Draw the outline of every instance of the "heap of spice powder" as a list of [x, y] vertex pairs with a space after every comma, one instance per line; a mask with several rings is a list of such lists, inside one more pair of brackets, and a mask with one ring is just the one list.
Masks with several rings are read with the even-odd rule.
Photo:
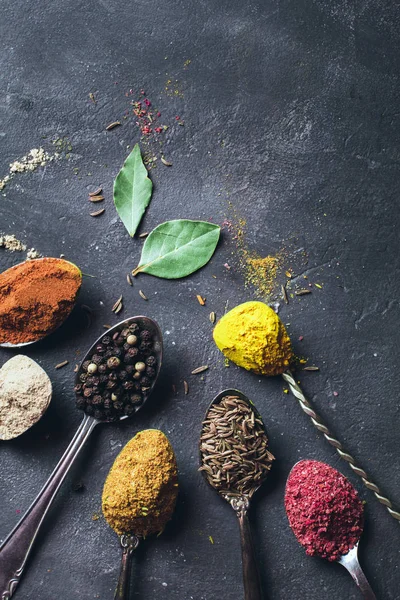
[[82, 364], [75, 380], [76, 406], [87, 414], [99, 420], [114, 421], [125, 415], [129, 416], [137, 410], [148, 396], [155, 382], [157, 376], [159, 365], [155, 351], [155, 341], [153, 332], [136, 322], [132, 322], [128, 325], [119, 327], [111, 334], [106, 333], [96, 345], [94, 349]]
[[71, 263], [62, 259], [54, 258], [43, 258], [31, 261], [27, 261], [9, 269], [0, 274], [0, 343], [8, 342], [15, 344], [35, 341], [54, 331], [66, 318], [73, 308], [81, 284], [82, 274], [78, 267]]
[[262, 420], [252, 408], [250, 403], [237, 396], [229, 395], [222, 398], [220, 402], [212, 405], [207, 413], [206, 418], [203, 422], [200, 443], [201, 466], [199, 470], [203, 472], [210, 485], [216, 489], [226, 499], [236, 495], [251, 497], [268, 474], [274, 457], [268, 449], [268, 440]]
[[110, 526], [118, 535], [131, 534], [144, 537], [150, 534], [162, 532], [172, 516], [175, 507], [178, 491], [177, 467], [174, 452], [168, 439], [161, 431], [152, 429], [139, 432], [123, 449], [116, 459], [105, 481], [102, 498], [102, 508], [104, 516]]
[[273, 376], [280, 374], [288, 368], [293, 358], [290, 339], [282, 322], [274, 310], [262, 302], [253, 301], [241, 304], [234, 308], [221, 318], [216, 325], [213, 332], [213, 337], [217, 346], [226, 357], [237, 365], [261, 375]]
[[363, 531], [363, 506], [354, 487], [344, 476], [335, 469], [324, 463], [312, 460], [303, 460], [296, 464], [290, 474], [287, 482], [285, 494], [285, 506], [290, 526], [299, 542], [305, 549], [307, 554], [311, 556], [317, 555], [330, 561], [334, 561], [346, 554], [356, 545]]

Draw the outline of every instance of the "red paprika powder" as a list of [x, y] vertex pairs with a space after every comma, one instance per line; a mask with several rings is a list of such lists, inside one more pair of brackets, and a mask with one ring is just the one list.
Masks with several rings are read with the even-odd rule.
[[82, 274], [78, 267], [68, 261], [56, 258], [43, 258], [24, 262], [0, 274], [0, 343], [8, 342], [16, 344], [35, 341], [43, 337], [58, 327], [70, 313], [74, 305], [81, 283]]
[[294, 466], [287, 481], [285, 495], [285, 506], [290, 526], [299, 542], [310, 556], [316, 555], [334, 561], [351, 550], [357, 543], [363, 530], [363, 506], [354, 487], [344, 476], [335, 469], [324, 463], [312, 460], [302, 460]]

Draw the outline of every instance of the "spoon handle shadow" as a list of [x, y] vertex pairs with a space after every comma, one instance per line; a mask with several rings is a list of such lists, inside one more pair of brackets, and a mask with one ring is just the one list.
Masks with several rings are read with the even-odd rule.
[[342, 566], [346, 568], [360, 590], [366, 600], [377, 600], [375, 595], [359, 563], [357, 553], [357, 545], [346, 555], [342, 556], [338, 561]]
[[129, 600], [129, 595], [131, 572], [131, 559], [133, 552], [137, 547], [139, 543], [139, 539], [135, 536], [127, 536], [123, 535], [121, 538], [122, 554], [120, 572], [116, 591], [114, 596], [114, 600]]
[[262, 600], [262, 594], [258, 570], [257, 568], [249, 521], [246, 508], [242, 507], [237, 513], [239, 522], [242, 556], [242, 558], [244, 594], [245, 600]]
[[92, 417], [86, 415], [62, 457], [42, 489], [25, 514], [8, 536], [0, 547], [0, 600], [8, 600], [13, 596], [24, 570], [30, 553], [40, 528], [47, 513], [69, 470], [93, 429], [98, 422]]

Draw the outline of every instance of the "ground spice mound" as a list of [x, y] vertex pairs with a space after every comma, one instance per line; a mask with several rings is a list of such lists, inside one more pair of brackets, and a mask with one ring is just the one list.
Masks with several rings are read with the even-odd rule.
[[283, 324], [277, 314], [268, 306], [261, 302], [254, 301], [244, 303], [234, 308], [221, 318], [214, 329], [213, 336], [217, 346], [227, 358], [239, 366], [259, 374], [272, 376], [280, 374], [288, 368], [293, 358], [290, 339]]
[[328, 560], [333, 561], [346, 554], [356, 545], [363, 531], [363, 505], [359, 498], [356, 490], [342, 474], [328, 465], [317, 461], [305, 460], [295, 465], [291, 472], [287, 482], [285, 494], [285, 506], [290, 526], [299, 542], [310, 556], [317, 555]]
[[175, 506], [178, 490], [176, 459], [172, 448], [167, 438], [160, 430], [145, 430], [137, 434], [123, 449], [116, 459], [105, 481], [102, 498], [102, 508], [105, 518], [114, 531], [119, 535], [131, 533], [143, 537], [153, 533], [161, 532], [171, 517]]
[[78, 267], [67, 261], [55, 258], [44, 258], [22, 263], [0, 274], [0, 343], [9, 342], [15, 344], [38, 340], [58, 327], [65, 319], [73, 308], [81, 283], [81, 273]]
[[52, 387], [50, 379], [44, 370], [34, 360], [22, 355], [17, 355], [6, 362], [0, 370], [0, 439], [5, 440], [13, 439], [23, 433], [39, 420], [46, 410], [50, 402], [52, 394]]

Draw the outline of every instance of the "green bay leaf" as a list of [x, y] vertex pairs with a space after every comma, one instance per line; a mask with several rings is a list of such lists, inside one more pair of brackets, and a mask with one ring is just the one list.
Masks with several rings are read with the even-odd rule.
[[124, 224], [130, 235], [133, 237], [141, 220], [146, 208], [150, 201], [152, 193], [152, 183], [148, 176], [148, 172], [142, 160], [139, 145], [136, 144], [124, 163], [114, 182], [114, 203], [119, 216]]
[[210, 259], [214, 252], [218, 242], [220, 233], [220, 226], [208, 222], [187, 220], [172, 220], [159, 225], [147, 237], [143, 247], [139, 264], [132, 273], [134, 276], [141, 272], [147, 273], [161, 278], [174, 279], [187, 276], [204, 266]]

